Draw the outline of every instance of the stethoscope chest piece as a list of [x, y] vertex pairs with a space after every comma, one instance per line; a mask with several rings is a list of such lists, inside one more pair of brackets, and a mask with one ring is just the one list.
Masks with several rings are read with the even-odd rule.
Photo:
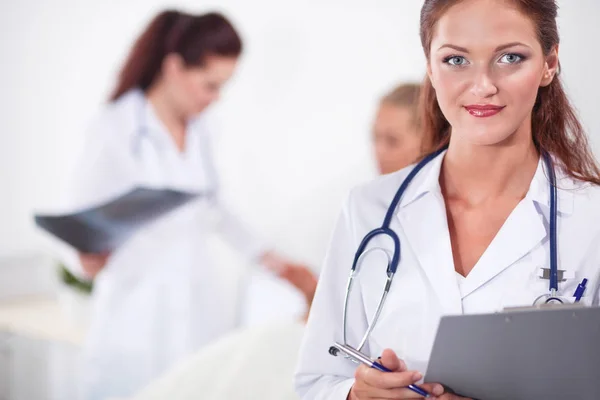
[[540, 305], [549, 304], [547, 305], [556, 304], [554, 305], [560, 304], [564, 304], [564, 302], [558, 295], [554, 294], [547, 293], [540, 296], [535, 299], [534, 304], [535, 306]]

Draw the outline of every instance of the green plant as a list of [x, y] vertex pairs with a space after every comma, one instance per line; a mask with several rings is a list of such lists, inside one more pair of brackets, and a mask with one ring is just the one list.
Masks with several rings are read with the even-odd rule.
[[93, 281], [89, 281], [80, 279], [73, 274], [61, 263], [59, 266], [59, 272], [61, 280], [63, 283], [85, 294], [91, 294], [93, 287]]

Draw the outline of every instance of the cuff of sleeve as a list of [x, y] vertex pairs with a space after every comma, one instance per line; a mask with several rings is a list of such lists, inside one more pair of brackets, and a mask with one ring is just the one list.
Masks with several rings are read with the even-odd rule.
[[335, 385], [333, 392], [330, 398], [332, 399], [347, 400], [352, 387], [354, 383], [354, 379], [347, 379], [342, 381]]
[[270, 247], [264, 242], [258, 240], [248, 244], [239, 250], [253, 263], [256, 264], [260, 263], [261, 258], [264, 254], [270, 250]]

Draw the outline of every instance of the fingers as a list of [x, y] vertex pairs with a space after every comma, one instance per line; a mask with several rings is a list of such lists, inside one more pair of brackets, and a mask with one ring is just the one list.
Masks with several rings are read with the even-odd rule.
[[314, 296], [317, 284], [317, 278], [309, 268], [303, 265], [289, 264], [290, 263], [284, 265], [284, 266], [279, 273], [279, 277], [287, 281], [308, 297]]
[[84, 271], [90, 278], [94, 278], [102, 269], [106, 263], [108, 258], [111, 255], [108, 253], [102, 253], [98, 254], [88, 253], [82, 253], [78, 255]]
[[391, 399], [395, 400], [406, 399], [423, 399], [424, 397], [414, 392], [407, 388], [384, 389], [364, 386], [361, 390], [358, 386], [356, 391], [355, 389], [355, 396], [358, 400], [369, 399]]
[[444, 388], [441, 384], [435, 383], [424, 383], [417, 385], [421, 388], [434, 396], [442, 396], [444, 393]]
[[451, 393], [446, 393], [442, 395], [437, 397], [434, 397], [434, 400], [472, 400], [464, 397], [461, 397]]
[[[424, 397], [408, 388], [409, 385], [418, 383], [423, 377], [422, 373], [412, 370], [407, 370], [406, 364], [396, 356], [393, 350], [385, 349], [377, 362], [393, 372], [383, 372], [365, 365], [360, 365], [355, 372], [355, 385], [353, 388], [354, 393], [358, 399], [417, 399]], [[427, 392], [434, 396], [440, 396], [444, 394], [444, 389], [442, 385], [435, 383], [428, 383], [418, 385]]]
[[263, 254], [261, 258], [261, 262], [266, 268], [274, 273], [279, 274], [284, 270], [285, 263], [283, 259], [275, 253], [270, 251], [268, 251]]
[[389, 349], [385, 349], [380, 357], [379, 362], [381, 364], [392, 371], [403, 371], [407, 369], [405, 363], [398, 358], [393, 350]]
[[100, 263], [104, 264], [107, 260], [110, 255], [110, 253], [106, 252], [104, 253], [80, 253], [79, 256], [82, 261], [82, 262], [93, 263]]
[[357, 369], [355, 374], [355, 378], [363, 382], [367, 385], [376, 388], [385, 389], [404, 388], [419, 381], [422, 377], [421, 373], [417, 371], [382, 372], [364, 365], [360, 365]]
[[[352, 389], [352, 394], [351, 398], [359, 400], [374, 399], [422, 399], [424, 397], [417, 393], [406, 387], [384, 388], [370, 385], [365, 381], [357, 378]], [[440, 384], [439, 389], [435, 393], [439, 394], [443, 393], [443, 389]], [[409, 370], [401, 373], [393, 373], [396, 374], [410, 374]], [[393, 374], [391, 373], [384, 373], [374, 370], [376, 372], [383, 374]], [[427, 389], [433, 390], [433, 387], [427, 387]]]

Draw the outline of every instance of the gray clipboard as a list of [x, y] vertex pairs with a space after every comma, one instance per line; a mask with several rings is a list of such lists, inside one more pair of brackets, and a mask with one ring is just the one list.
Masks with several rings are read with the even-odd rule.
[[494, 314], [447, 316], [441, 319], [425, 378], [426, 382], [439, 382], [462, 396], [483, 400], [562, 400], [566, 399], [581, 400], [600, 400], [600, 307], [564, 306], [534, 309], [512, 310]]

